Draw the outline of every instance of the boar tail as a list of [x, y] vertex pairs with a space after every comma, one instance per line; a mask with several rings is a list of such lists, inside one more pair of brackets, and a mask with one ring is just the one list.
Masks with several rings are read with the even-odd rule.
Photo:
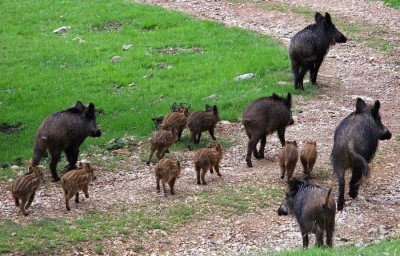
[[353, 141], [352, 140], [349, 144], [349, 148], [350, 154], [351, 159], [354, 164], [354, 166], [353, 167], [355, 172], [361, 172], [362, 178], [360, 179], [360, 183], [362, 183], [365, 179], [369, 177], [370, 171], [370, 169], [367, 162], [366, 161], [361, 155], [356, 152]]
[[331, 193], [332, 192], [332, 188], [329, 188], [327, 195], [325, 199], [325, 203], [323, 205], [323, 209], [327, 209], [328, 207], [329, 202]]

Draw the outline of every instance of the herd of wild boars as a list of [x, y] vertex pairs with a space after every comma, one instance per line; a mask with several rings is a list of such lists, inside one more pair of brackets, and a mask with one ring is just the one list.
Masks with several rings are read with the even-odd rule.
[[[307, 247], [309, 242], [308, 233], [316, 234], [317, 247], [323, 245], [323, 237], [326, 233], [326, 246], [332, 246], [332, 239], [335, 226], [335, 212], [344, 208], [345, 172], [349, 168], [352, 172], [352, 177], [349, 183], [349, 196], [356, 199], [360, 186], [370, 173], [369, 164], [373, 158], [378, 146], [378, 141], [390, 139], [392, 134], [382, 123], [379, 112], [380, 104], [378, 100], [372, 105], [368, 105], [359, 97], [356, 102], [355, 111], [342, 120], [336, 128], [331, 156], [333, 171], [338, 180], [338, 191], [337, 208], [335, 203], [332, 188], [326, 188], [310, 182], [317, 159], [317, 140], [285, 140], [285, 132], [287, 127], [294, 124], [292, 113], [292, 95], [280, 96], [273, 92], [270, 96], [259, 98], [251, 102], [243, 112], [241, 121], [248, 139], [245, 161], [248, 167], [253, 167], [252, 156], [257, 159], [265, 158], [265, 149], [267, 142], [267, 136], [277, 132], [281, 147], [278, 158], [281, 179], [287, 178], [284, 183], [287, 188], [286, 196], [278, 211], [279, 215], [294, 214], [299, 224], [303, 239], [303, 246]], [[93, 166], [88, 163], [81, 163], [77, 167], [80, 146], [87, 137], [99, 137], [102, 133], [96, 123], [95, 108], [93, 102], [87, 106], [78, 101], [74, 107], [53, 114], [46, 118], [39, 127], [35, 138], [32, 165], [27, 173], [18, 177], [12, 185], [12, 195], [16, 204], [24, 215], [29, 215], [25, 210], [31, 206], [37, 189], [44, 180], [43, 170], [38, 166], [47, 150], [51, 158], [49, 167], [53, 181], [60, 181], [57, 171], [57, 166], [63, 151], [69, 164], [64, 167], [61, 185], [64, 194], [66, 210], [71, 211], [69, 200], [75, 196], [75, 202], [79, 203], [79, 191], [83, 191], [86, 197], [89, 197], [89, 185], [94, 178]], [[155, 151], [158, 159], [154, 167], [154, 174], [156, 181], [156, 192], [161, 193], [160, 181], [166, 197], [168, 184], [171, 196], [175, 194], [175, 183], [181, 175], [182, 161], [164, 157], [174, 143], [180, 142], [186, 126], [190, 133], [188, 149], [193, 150], [193, 144], [199, 144], [202, 132], [208, 131], [211, 139], [216, 142], [215, 128], [220, 119], [220, 109], [215, 105], [206, 105], [205, 110], [200, 110], [189, 113], [189, 109], [181, 106], [159, 120], [161, 129], [153, 133], [150, 143], [150, 151], [146, 162], [149, 166]], [[291, 40], [289, 51], [296, 89], [304, 89], [303, 80], [306, 72], [310, 70], [310, 82], [315, 85], [319, 68], [330, 46], [336, 43], [344, 43], [348, 39], [337, 30], [328, 13], [323, 16], [316, 12], [315, 23], [298, 32]], [[220, 164], [223, 158], [223, 149], [221, 143], [215, 142], [203, 148], [199, 148], [193, 155], [193, 175], [199, 185], [207, 185], [205, 174], [209, 171], [221, 177]], [[298, 180], [294, 174], [299, 157], [306, 180]]]

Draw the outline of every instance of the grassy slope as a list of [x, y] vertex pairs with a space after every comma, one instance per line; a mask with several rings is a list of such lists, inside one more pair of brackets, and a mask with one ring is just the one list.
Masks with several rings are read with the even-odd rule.
[[[217, 104], [223, 119], [238, 120], [245, 106], [253, 99], [276, 92], [282, 94], [292, 90], [287, 50], [274, 40], [248, 31], [234, 28], [226, 28], [221, 24], [198, 20], [184, 14], [124, 1], [46, 1], [0, 1], [0, 7], [7, 12], [0, 12], [0, 93], [0, 123], [22, 124], [22, 131], [10, 135], [0, 134], [0, 162], [12, 163], [15, 158], [31, 159], [35, 132], [43, 119], [50, 114], [70, 107], [78, 100], [87, 103], [92, 102], [106, 113], [97, 119], [104, 132], [104, 136], [98, 139], [91, 139], [84, 144], [102, 144], [114, 138], [128, 135], [149, 136], [152, 130], [151, 116], [168, 114], [172, 102], [183, 102], [192, 104], [192, 110], [203, 109], [205, 104]], [[239, 82], [233, 81], [235, 76], [249, 72], [257, 73], [255, 79]], [[67, 24], [72, 27], [65, 35], [55, 34], [51, 31]], [[119, 62], [111, 62], [111, 58], [118, 55], [124, 58]], [[132, 50], [122, 50], [123, 44], [133, 44]], [[205, 100], [201, 99], [216, 93], [216, 98]], [[279, 85], [278, 81], [287, 81], [288, 85]], [[79, 39], [86, 41], [81, 44]]]

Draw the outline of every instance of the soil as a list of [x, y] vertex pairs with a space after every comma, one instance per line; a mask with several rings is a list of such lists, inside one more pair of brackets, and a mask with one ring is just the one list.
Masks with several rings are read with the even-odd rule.
[[[353, 245], [361, 246], [394, 237], [400, 238], [400, 176], [397, 169], [400, 164], [399, 138], [400, 130], [398, 101], [400, 97], [400, 10], [389, 8], [379, 1], [360, 0], [356, 1], [306, 0], [291, 1], [285, 0], [258, 1], [241, 3], [237, 2], [197, 0], [138, 0], [142, 2], [186, 12], [201, 18], [222, 22], [228, 26], [236, 26], [272, 36], [287, 44], [295, 33], [313, 22], [313, 12], [329, 12], [339, 30], [346, 24], [354, 30], [347, 43], [333, 46], [323, 62], [317, 81], [319, 89], [317, 94], [312, 96], [295, 96], [293, 105], [296, 111], [295, 124], [287, 129], [286, 138], [290, 140], [296, 139], [301, 149], [306, 140], [313, 139], [317, 141], [318, 157], [314, 172], [313, 182], [333, 189], [333, 194], [337, 197], [337, 181], [333, 175], [329, 157], [333, 143], [333, 134], [337, 124], [355, 108], [355, 100], [359, 96], [371, 105], [378, 98], [381, 103], [382, 122], [392, 131], [393, 137], [390, 141], [381, 141], [374, 160], [371, 164], [371, 177], [361, 188], [357, 199], [352, 199], [347, 196], [344, 210], [337, 213], [334, 246]], [[280, 202], [272, 200], [271, 205], [261, 212], [226, 217], [218, 213], [203, 220], [193, 221], [173, 231], [150, 231], [146, 233], [144, 241], [139, 244], [136, 240], [111, 238], [104, 242], [104, 253], [112, 255], [136, 255], [135, 245], [141, 247], [140, 254], [216, 255], [220, 254], [237, 255], [241, 253], [272, 252], [301, 247], [301, 237], [297, 223], [292, 216], [279, 217], [276, 212]], [[89, 192], [93, 196], [80, 204], [71, 203], [72, 211], [66, 212], [60, 187], [53, 183], [45, 183], [38, 192], [31, 209], [33, 213], [27, 219], [32, 220], [46, 218], [61, 218], [73, 220], [82, 216], [89, 210], [111, 211], [116, 213], [121, 205], [141, 205], [157, 197], [153, 176], [136, 151], [121, 151], [114, 155], [97, 155], [93, 153], [86, 157], [116, 162], [116, 167], [108, 172], [98, 172], [97, 179]], [[253, 161], [254, 168], [247, 168], [244, 159], [248, 141], [241, 124], [223, 121], [218, 125], [215, 133], [217, 137], [229, 138], [233, 146], [226, 149], [221, 166], [222, 178], [209, 174], [207, 188], [217, 188], [224, 185], [251, 184], [262, 187], [266, 185], [285, 190], [285, 182], [280, 179], [277, 158], [281, 146], [275, 134], [267, 138], [266, 159]], [[191, 160], [195, 154], [186, 150], [182, 153], [172, 152], [171, 156], [181, 160], [183, 168], [182, 176], [177, 182], [176, 193], [201, 191], [205, 187], [196, 185]], [[0, 218], [21, 222], [26, 220], [14, 205], [6, 184], [0, 184]], [[175, 204], [183, 197], [165, 197], [166, 204]], [[297, 163], [296, 174], [301, 176], [301, 164]], [[77, 252], [77, 254], [96, 254], [91, 250]], [[126, 153], [130, 155], [128, 159], [119, 156]], [[313, 86], [305, 82], [305, 87]]]

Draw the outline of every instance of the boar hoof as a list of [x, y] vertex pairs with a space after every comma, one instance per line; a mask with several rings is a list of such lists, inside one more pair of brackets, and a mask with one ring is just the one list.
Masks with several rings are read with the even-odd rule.
[[200, 185], [201, 185], [200, 181], [197, 181], [197, 184]]
[[252, 163], [250, 159], [246, 159], [247, 166], [249, 167], [253, 167]]
[[280, 176], [281, 179], [284, 179], [284, 176]]
[[207, 185], [207, 183], [205, 182], [203, 182], [202, 185]]
[[147, 161], [146, 164], [149, 165], [150, 165], [150, 161]]
[[60, 180], [61, 179], [57, 176], [58, 177], [53, 177], [52, 180], [52, 182], [59, 182]]
[[30, 213], [26, 212], [25, 211], [24, 216], [28, 216], [29, 214]]
[[71, 208], [69, 207], [65, 208], [69, 211], [71, 211]]
[[357, 198], [358, 194], [358, 191], [356, 191], [350, 190], [349, 192], [349, 196], [354, 199]]

